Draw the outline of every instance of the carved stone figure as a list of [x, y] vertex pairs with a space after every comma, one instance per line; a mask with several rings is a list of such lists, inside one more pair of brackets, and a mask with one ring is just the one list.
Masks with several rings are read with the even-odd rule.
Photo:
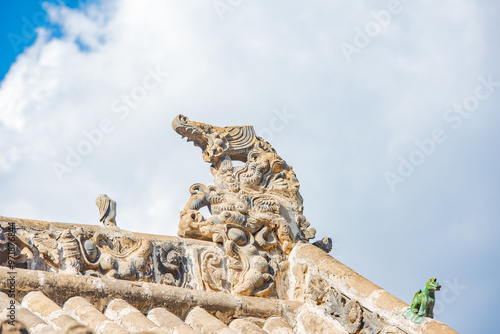
[[134, 240], [124, 237], [112, 239], [108, 238], [105, 234], [99, 233], [94, 234], [92, 238], [84, 240], [82, 232], [76, 237], [82, 256], [84, 271], [83, 273], [87, 275], [100, 276], [104, 275], [120, 279], [148, 281], [152, 275], [152, 271], [150, 267], [150, 256], [153, 250], [153, 247], [150, 241], [143, 239]]
[[203, 281], [204, 288], [207, 290], [222, 291], [227, 291], [227, 287], [228, 283], [225, 278], [226, 276], [223, 257], [219, 254], [211, 250], [205, 250], [200, 254], [201, 272], [201, 277]]
[[441, 285], [437, 282], [436, 278], [432, 278], [427, 281], [425, 288], [422, 292], [422, 290], [417, 291], [412, 301], [411, 306], [402, 314], [405, 318], [410, 320], [417, 324], [421, 324], [426, 317], [433, 318], [433, 310], [435, 302], [435, 291], [440, 291]]
[[100, 221], [106, 226], [115, 226], [117, 225], [115, 220], [116, 216], [116, 202], [108, 197], [107, 195], [101, 193], [96, 199], [96, 205], [98, 206], [100, 217]]
[[80, 272], [82, 268], [82, 262], [80, 250], [78, 242], [69, 230], [65, 230], [58, 234], [57, 239], [61, 245], [63, 260], [63, 269], [67, 271]]
[[181, 250], [177, 248], [174, 244], [166, 244], [158, 249], [158, 270], [160, 274], [160, 283], [168, 285], [176, 286], [180, 287], [183, 283], [184, 273], [182, 261]]
[[[215, 185], [208, 186], [197, 183], [190, 187], [191, 196], [181, 213], [178, 236], [213, 241], [222, 245], [225, 252], [229, 259], [229, 280], [232, 293], [243, 295], [264, 296], [273, 295], [275, 277], [296, 242], [307, 242], [315, 237], [315, 231], [303, 215], [303, 201], [299, 191], [299, 183], [292, 168], [279, 156], [269, 143], [256, 135], [252, 126], [238, 126], [218, 127], [203, 123], [194, 122], [182, 115], [178, 115], [171, 124], [175, 131], [202, 149], [203, 160], [210, 163]], [[220, 288], [221, 283], [213, 282], [213, 276], [207, 284], [211, 289]], [[207, 207], [212, 217], [204, 217], [199, 210]], [[318, 245], [327, 251], [330, 241], [326, 240]], [[243, 161], [243, 166], [233, 166], [233, 161]]]
[[332, 250], [333, 244], [332, 239], [327, 237], [324, 238], [313, 243], [313, 245], [314, 245], [325, 251], [327, 253], [328, 253]]
[[11, 269], [16, 268], [27, 268], [27, 262], [32, 259], [34, 255], [30, 248], [29, 244], [29, 240], [21, 237], [17, 234], [12, 231], [11, 232], [9, 227], [5, 228], [0, 225], [0, 265], [10, 267]]

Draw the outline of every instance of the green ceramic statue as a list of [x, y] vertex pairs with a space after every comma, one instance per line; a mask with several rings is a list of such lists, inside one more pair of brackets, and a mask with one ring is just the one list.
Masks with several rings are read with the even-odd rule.
[[405, 318], [417, 324], [423, 323], [425, 317], [432, 318], [434, 317], [433, 310], [435, 302], [435, 291], [440, 291], [441, 285], [437, 282], [436, 278], [432, 278], [428, 280], [428, 281], [423, 291], [419, 290], [415, 295], [411, 303], [411, 307], [406, 310], [403, 314]]

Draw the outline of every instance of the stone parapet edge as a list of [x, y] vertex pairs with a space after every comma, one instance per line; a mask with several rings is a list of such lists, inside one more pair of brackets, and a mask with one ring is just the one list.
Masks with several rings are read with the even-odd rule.
[[361, 305], [378, 314], [391, 325], [399, 327], [411, 333], [426, 334], [452, 334], [457, 332], [439, 321], [432, 319], [427, 320], [419, 326], [410, 321], [402, 317], [402, 312], [410, 306], [380, 287], [368, 280], [320, 249], [310, 244], [296, 244], [289, 257], [290, 262], [294, 262], [307, 265], [310, 271], [315, 271], [327, 278], [330, 284], [341, 293], [348, 297], [358, 301]]

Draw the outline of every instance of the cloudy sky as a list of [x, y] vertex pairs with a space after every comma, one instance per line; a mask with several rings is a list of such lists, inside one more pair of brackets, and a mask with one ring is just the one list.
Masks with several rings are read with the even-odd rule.
[[437, 295], [436, 318], [462, 333], [490, 332], [496, 323], [500, 268], [500, 174], [500, 63], [500, 3], [493, 1], [446, 0], [442, 1], [270, 1], [256, 0], [152, 1], [115, 0], [79, 2], [33, 1], [22, 6], [18, 1], [2, 2], [0, 76], [0, 215], [70, 223], [99, 224], [95, 197], [103, 192], [118, 202], [117, 224], [127, 230], [175, 236], [179, 212], [189, 198], [188, 186], [197, 182], [213, 184], [208, 165], [201, 160], [201, 150], [182, 140], [171, 128], [171, 120], [180, 112], [194, 120], [215, 125], [253, 125], [259, 135], [268, 140], [297, 173], [305, 203], [305, 215], [317, 231], [317, 237], [331, 236], [335, 244], [332, 255], [364, 276], [408, 303], [430, 277], [437, 277], [443, 288]]

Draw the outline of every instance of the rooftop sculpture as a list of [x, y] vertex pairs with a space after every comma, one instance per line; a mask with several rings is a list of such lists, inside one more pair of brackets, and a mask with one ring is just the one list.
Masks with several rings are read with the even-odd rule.
[[100, 215], [100, 221], [106, 226], [116, 226], [116, 220], [115, 222], [116, 214], [116, 202], [108, 197], [107, 195], [101, 194], [96, 198], [95, 202], [98, 207]]
[[421, 290], [417, 291], [412, 301], [411, 306], [402, 314], [405, 318], [412, 321], [417, 324], [422, 323], [425, 319], [425, 317], [432, 318], [434, 317], [433, 310], [435, 303], [435, 291], [440, 291], [441, 285], [437, 282], [436, 278], [432, 278], [428, 280], [423, 291]]
[[[178, 236], [211, 241], [222, 244], [226, 255], [229, 257], [229, 284], [226, 284], [232, 293], [244, 295], [267, 296], [273, 294], [274, 280], [277, 274], [287, 266], [286, 257], [296, 242], [306, 243], [315, 237], [316, 230], [311, 228], [303, 213], [303, 201], [299, 191], [299, 183], [293, 170], [276, 152], [269, 143], [256, 135], [252, 126], [236, 126], [218, 127], [203, 123], [195, 122], [182, 115], [177, 115], [172, 124], [175, 131], [202, 149], [203, 161], [210, 163], [215, 185], [193, 184], [190, 189], [191, 196], [181, 213]], [[224, 284], [214, 279], [216, 269], [210, 267], [212, 263], [219, 263], [213, 258], [207, 259], [204, 281], [213, 289], [220, 290]], [[327, 238], [317, 244], [328, 252], [331, 248], [331, 239]], [[207, 207], [212, 216], [207, 219], [199, 212], [203, 207]], [[235, 160], [243, 162], [244, 166], [232, 166]]]
[[[309, 244], [316, 232], [303, 215], [303, 204], [298, 181], [293, 170], [266, 141], [258, 137], [251, 126], [218, 127], [191, 121], [180, 114], [173, 120], [173, 129], [202, 149], [202, 158], [211, 165], [215, 185], [194, 184], [190, 188], [191, 196], [180, 214], [178, 237], [142, 234], [123, 230], [116, 226], [116, 202], [105, 195], [96, 198], [100, 220], [105, 226], [57, 223], [5, 217], [0, 216], [0, 276], [15, 275], [11, 280], [0, 280], [0, 307], [14, 303], [31, 328], [52, 328], [57, 331], [72, 324], [89, 326], [97, 333], [120, 332], [138, 333], [166, 326], [168, 332], [178, 329], [221, 332], [233, 329], [239, 333], [267, 331], [293, 333], [405, 334], [414, 333], [430, 334], [457, 333], [440, 322], [433, 320], [434, 293], [440, 286], [435, 279], [429, 280], [425, 289], [415, 294], [411, 307], [327, 254], [333, 245], [330, 237]], [[205, 207], [211, 215], [201, 214]]]

